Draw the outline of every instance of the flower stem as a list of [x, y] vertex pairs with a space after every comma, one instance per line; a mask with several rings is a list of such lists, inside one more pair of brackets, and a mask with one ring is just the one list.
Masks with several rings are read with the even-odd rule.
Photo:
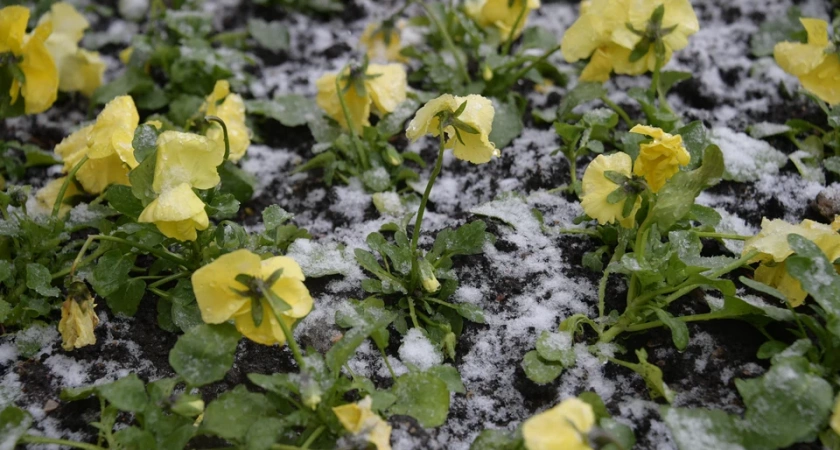
[[439, 19], [425, 2], [421, 0], [415, 0], [425, 11], [430, 20], [434, 23], [435, 27], [439, 30], [447, 46], [456, 62], [460, 73], [466, 84], [471, 83], [471, 79], [467, 70], [465, 62], [461, 58], [457, 48], [448, 32]]
[[753, 236], [747, 236], [735, 234], [720, 233], [714, 232], [710, 232], [692, 231], [699, 237], [713, 238], [744, 241], [751, 238]]
[[306, 365], [299, 347], [290, 328], [281, 315], [275, 311], [274, 312], [275, 316], [286, 338], [287, 344], [292, 353], [295, 360], [301, 369], [305, 369]]
[[411, 316], [412, 323], [415, 328], [422, 328], [419, 324], [417, 319], [417, 315], [415, 311], [414, 298], [409, 296], [408, 299], [410, 318]]
[[62, 204], [67, 190], [70, 184], [73, 180], [80, 169], [89, 159], [87, 155], [84, 155], [78, 163], [71, 169], [64, 181], [59, 191], [54, 204], [51, 215], [54, 219], [58, 216], [60, 208]]
[[313, 431], [313, 432], [302, 445], [300, 449], [309, 449], [310, 445], [325, 431], [326, 428], [323, 424]]
[[513, 77], [511, 79], [514, 83], [521, 78], [531, 70], [538, 64], [544, 61], [553, 54], [560, 50], [562, 46], [558, 45], [553, 48], [538, 58], [534, 60], [529, 64], [522, 69]]
[[609, 99], [607, 95], [603, 95], [601, 98], [602, 102], [619, 115], [629, 128], [632, 128], [635, 124], [630, 118], [626, 111], [616, 103]]
[[21, 436], [18, 442], [20, 443], [49, 444], [61, 445], [86, 450], [105, 450], [101, 447], [96, 445], [73, 441], [46, 437], [42, 436], [36, 436], [28, 434]]
[[230, 155], [230, 145], [228, 131], [225, 122], [220, 118], [216, 116], [209, 115], [204, 117], [206, 121], [214, 122], [218, 123], [221, 127], [223, 132], [223, 138], [225, 149], [224, 155], [223, 159], [222, 164], [229, 159]]
[[70, 274], [74, 273], [82, 257], [93, 240], [109, 241], [127, 245], [152, 254], [160, 258], [165, 259], [185, 267], [190, 267], [189, 262], [179, 256], [166, 251], [159, 250], [149, 246], [114, 236], [100, 234], [88, 236], [87, 240], [78, 254], [70, 270]]
[[570, 229], [566, 228], [567, 229], [560, 229], [552, 230], [560, 234], [585, 235], [593, 237], [599, 237], [600, 235], [596, 230], [585, 228], [574, 228]]
[[423, 216], [425, 211], [429, 196], [435, 181], [442, 168], [443, 156], [445, 149], [445, 137], [443, 127], [443, 122], [439, 127], [439, 150], [435, 165], [429, 179], [419, 206], [412, 235], [411, 248], [411, 254], [416, 266], [417, 249], [421, 228]]
[[501, 54], [505, 55], [509, 54], [512, 44], [514, 40], [514, 36], [517, 29], [521, 23], [524, 17], [527, 10], [527, 0], [522, 0], [522, 7], [511, 29], [506, 42], [505, 43]]
[[351, 136], [351, 140], [356, 151], [360, 159], [362, 166], [366, 169], [368, 168], [368, 164], [366, 154], [365, 154], [360, 142], [359, 142], [355, 124], [348, 108], [340, 82], [342, 76], [348, 69], [348, 65], [346, 64], [338, 73], [335, 80], [336, 95], [337, 95], [342, 109], [342, 113], [344, 117]]

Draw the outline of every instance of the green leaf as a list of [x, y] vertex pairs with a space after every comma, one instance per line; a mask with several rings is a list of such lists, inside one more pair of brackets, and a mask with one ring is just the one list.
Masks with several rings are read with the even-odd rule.
[[509, 431], [493, 429], [485, 429], [477, 436], [470, 446], [470, 450], [518, 450], [522, 448], [522, 439], [516, 437]]
[[578, 399], [588, 404], [592, 407], [596, 421], [600, 421], [602, 419], [611, 417], [601, 397], [596, 393], [592, 391], [586, 391], [578, 395]]
[[482, 324], [486, 322], [483, 309], [477, 305], [466, 303], [458, 303], [453, 305], [455, 311], [461, 316], [472, 322]]
[[146, 156], [146, 158], [135, 168], [128, 174], [132, 192], [136, 198], [140, 200], [143, 205], [149, 204], [157, 197], [157, 193], [152, 189], [157, 156], [156, 150]]
[[439, 426], [445, 423], [449, 411], [450, 401], [450, 395], [445, 382], [433, 374], [426, 372], [413, 372], [401, 376], [396, 379], [392, 391], [397, 399], [389, 410], [391, 414], [401, 414], [413, 416], [424, 427], [430, 428]]
[[264, 395], [248, 392], [244, 385], [238, 385], [231, 391], [225, 393], [209, 404], [205, 412], [204, 419], [201, 424], [200, 430], [230, 440], [240, 440], [244, 438], [254, 423], [263, 418], [274, 416], [274, 409], [269, 401]]
[[360, 315], [358, 324], [344, 334], [341, 340], [334, 344], [326, 354], [325, 358], [327, 365], [333, 373], [339, 373], [341, 368], [355, 353], [358, 346], [368, 337], [379, 329], [386, 329], [389, 324], [396, 318], [396, 314], [385, 310], [381, 308], [379, 316], [368, 316]]
[[417, 100], [411, 99], [407, 99], [398, 105], [394, 111], [386, 115], [377, 123], [376, 128], [381, 136], [386, 137], [394, 136], [403, 132], [405, 123], [408, 119], [412, 118], [421, 105]]
[[527, 377], [532, 381], [538, 384], [546, 384], [555, 380], [563, 372], [563, 365], [560, 363], [548, 361], [541, 358], [535, 349], [526, 353], [522, 362], [522, 367]]
[[248, 30], [250, 34], [257, 42], [261, 46], [266, 49], [276, 53], [280, 51], [285, 50], [289, 47], [290, 38], [288, 28], [278, 21], [267, 22], [260, 19], [249, 19], [247, 25]]
[[647, 353], [645, 349], [637, 349], [636, 354], [639, 359], [639, 363], [637, 364], [622, 362], [621, 365], [634, 371], [642, 377], [648, 387], [651, 397], [655, 399], [661, 397], [670, 403], [674, 400], [674, 392], [664, 383], [661, 369], [657, 366], [652, 364], [647, 361]]
[[690, 409], [686, 408], [675, 408], [662, 406], [662, 416], [680, 450], [739, 449], [745, 448], [736, 419], [723, 411], [697, 408]]
[[787, 302], [788, 300], [786, 296], [780, 291], [770, 286], [760, 282], [742, 276], [739, 277], [739, 281], [748, 287], [768, 295], [777, 299], [783, 302]]
[[212, 200], [206, 204], [206, 210], [209, 216], [215, 219], [228, 219], [236, 217], [240, 207], [240, 203], [231, 193], [220, 193], [213, 196]]
[[244, 450], [270, 450], [277, 441], [280, 436], [287, 428], [287, 423], [279, 418], [269, 417], [257, 419], [249, 429], [245, 437], [245, 446]]
[[59, 297], [60, 293], [59, 289], [51, 286], [52, 278], [49, 269], [40, 264], [32, 263], [28, 263], [26, 266], [26, 286], [41, 295], [47, 297]]
[[0, 450], [14, 450], [18, 441], [29, 429], [32, 424], [32, 417], [26, 412], [14, 406], [6, 406], [0, 413]]
[[836, 318], [840, 318], [840, 278], [831, 262], [817, 245], [803, 237], [791, 233], [787, 238], [788, 242], [797, 255], [788, 257], [785, 263], [788, 273], [800, 282], [803, 289], [810, 294], [819, 305], [830, 315]]
[[719, 182], [723, 173], [724, 167], [723, 155], [717, 146], [711, 145], [705, 149], [702, 166], [696, 170], [677, 173], [667, 182], [657, 195], [657, 201], [650, 213], [660, 230], [670, 230], [673, 225], [684, 217], [690, 211], [696, 197], [703, 190]]
[[607, 450], [632, 449], [636, 443], [636, 439], [634, 434], [632, 428], [611, 418], [610, 417], [600, 419], [599, 424], [600, 428], [610, 436], [615, 441], [621, 444], [620, 448], [614, 444], [609, 444], [602, 449]]
[[584, 82], [577, 85], [563, 97], [558, 108], [557, 115], [557, 120], [564, 120], [569, 113], [578, 105], [587, 102], [598, 99], [607, 94], [606, 90], [601, 83], [593, 82]]
[[124, 185], [119, 185], [115, 184], [108, 187], [105, 194], [105, 198], [113, 209], [133, 219], [137, 219], [144, 209], [142, 202], [133, 194], [131, 187]]
[[140, 68], [134, 67], [128, 67], [124, 73], [110, 83], [100, 86], [93, 94], [91, 101], [97, 104], [104, 104], [118, 96], [133, 93], [149, 92], [155, 87], [154, 80]]
[[246, 100], [246, 108], [249, 114], [260, 115], [264, 117], [276, 120], [286, 127], [294, 127], [306, 125], [311, 116], [318, 114], [317, 108], [311, 99], [297, 94], [291, 94], [276, 97], [272, 100]]
[[675, 136], [677, 134], [681, 136], [683, 140], [683, 144], [690, 155], [690, 161], [687, 167], [689, 169], [694, 169], [700, 166], [705, 148], [709, 145], [708, 131], [702, 121], [694, 121], [674, 131]]
[[266, 230], [272, 230], [284, 224], [293, 218], [295, 216], [285, 210], [278, 205], [274, 204], [269, 206], [263, 210], [262, 217]]
[[461, 394], [467, 393], [457, 369], [450, 365], [438, 365], [430, 368], [426, 372], [435, 375], [446, 383], [447, 389], [451, 392]]
[[668, 71], [662, 71], [660, 77], [659, 88], [663, 93], [667, 94], [671, 89], [675, 85], [682, 81], [689, 80], [692, 76], [691, 72]]
[[114, 313], [121, 314], [128, 316], [133, 316], [136, 312], [140, 302], [145, 294], [146, 286], [145, 281], [134, 278], [129, 280], [122, 284], [112, 293], [106, 297], [107, 304]]
[[492, 243], [496, 240], [493, 235], [486, 232], [486, 223], [481, 220], [477, 220], [464, 225], [454, 230], [448, 229], [441, 230], [436, 237], [433, 247], [430, 254], [436, 256], [442, 256], [471, 255], [482, 253], [485, 243]]
[[135, 373], [129, 375], [111, 383], [99, 386], [96, 389], [100, 396], [122, 411], [138, 413], [143, 411], [148, 403], [148, 399], [143, 381], [141, 381]]
[[223, 165], [219, 167], [219, 173], [221, 181], [220, 192], [232, 194], [240, 203], [246, 203], [252, 198], [257, 184], [256, 178], [251, 174], [238, 167], [233, 163], [229, 161], [225, 161]]
[[556, 34], [541, 26], [529, 26], [524, 31], [522, 37], [522, 41], [520, 45], [520, 50], [531, 49], [538, 49], [548, 51], [557, 45], [557, 38]]
[[806, 35], [799, 20], [801, 14], [800, 9], [794, 6], [789, 8], [785, 17], [767, 21], [759, 26], [759, 30], [751, 35], [750, 44], [751, 53], [756, 57], [772, 56], [775, 45], [781, 41], [806, 42]]
[[490, 142], [493, 142], [498, 149], [502, 149], [508, 146], [514, 139], [520, 135], [524, 127], [521, 114], [513, 96], [511, 94], [506, 101], [495, 98], [491, 98], [495, 111], [495, 113], [489, 137]]
[[89, 280], [96, 293], [106, 298], [117, 291], [127, 278], [134, 264], [134, 256], [131, 254], [126, 255], [119, 249], [113, 249], [105, 253], [98, 261]]
[[137, 162], [141, 162], [154, 153], [157, 147], [157, 136], [158, 136], [156, 128], [147, 124], [141, 124], [136, 128], [132, 144], [134, 151], [134, 156]]
[[237, 344], [241, 336], [234, 326], [229, 324], [211, 325], [204, 324], [192, 328], [179, 338], [169, 355], [169, 362], [175, 371], [191, 386], [202, 386], [223, 379], [228, 370], [232, 367]]
[[570, 367], [574, 365], [576, 361], [576, 356], [573, 347], [573, 337], [571, 332], [565, 332], [553, 333], [544, 330], [537, 339], [536, 344], [536, 351], [541, 358], [547, 361], [560, 363], [563, 367]]
[[652, 308], [657, 317], [664, 325], [670, 329], [673, 343], [678, 350], [682, 352], [686, 349], [689, 342], [689, 331], [686, 323], [673, 317], [670, 313], [659, 308]]

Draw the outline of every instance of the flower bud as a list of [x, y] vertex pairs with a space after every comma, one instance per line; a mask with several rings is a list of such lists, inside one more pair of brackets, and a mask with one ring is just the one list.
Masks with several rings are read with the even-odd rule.
[[490, 81], [494, 78], [494, 74], [492, 70], [489, 66], [484, 66], [482, 73], [482, 78], [486, 81]]
[[440, 288], [440, 283], [437, 279], [434, 274], [434, 269], [430, 263], [425, 259], [420, 259], [419, 263], [419, 267], [421, 276], [421, 282], [423, 287], [427, 292], [432, 293], [437, 292]]
[[195, 417], [203, 413], [205, 406], [204, 402], [200, 396], [192, 394], [183, 394], [170, 407], [171, 411], [179, 415], [190, 418]]
[[300, 390], [302, 399], [304, 404], [311, 409], [315, 410], [322, 400], [322, 391], [317, 381], [309, 373], [303, 372], [300, 377]]
[[384, 154], [384, 158], [387, 162], [393, 166], [397, 166], [403, 163], [403, 158], [396, 149], [392, 146], [388, 145]]

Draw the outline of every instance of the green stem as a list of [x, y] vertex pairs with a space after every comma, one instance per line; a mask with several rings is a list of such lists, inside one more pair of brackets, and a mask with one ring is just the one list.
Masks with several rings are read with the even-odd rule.
[[748, 236], [733, 234], [710, 232], [693, 231], [698, 237], [715, 238], [721, 239], [738, 240], [743, 241], [751, 238], [753, 236]]
[[417, 251], [417, 247], [420, 235], [422, 221], [428, 199], [434, 183], [442, 168], [443, 156], [445, 149], [445, 136], [443, 128], [443, 122], [439, 127], [439, 150], [435, 165], [429, 179], [419, 206], [412, 235], [411, 248], [411, 253], [413, 260], [413, 265], [416, 266]]
[[80, 261], [77, 254], [77, 258], [70, 267], [65, 268], [51, 276], [53, 280], [58, 279], [75, 272], [75, 270], [82, 266], [86, 265], [103, 255], [108, 249], [99, 248], [86, 258]]
[[598, 308], [599, 314], [599, 318], [603, 318], [605, 311], [605, 298], [608, 279], [611, 272], [610, 267], [612, 263], [618, 261], [624, 255], [626, 240], [620, 240], [620, 242], [625, 244], [617, 246], [599, 283], [598, 293], [599, 301]]
[[397, 375], [396, 375], [394, 370], [389, 361], [386, 353], [384, 349], [383, 348], [379, 348], [381, 354], [383, 358], [385, 364], [393, 380], [397, 380]]
[[313, 442], [325, 431], [326, 427], [323, 425], [321, 425], [312, 433], [306, 441], [302, 444], [301, 449], [308, 449]]
[[305, 369], [306, 365], [299, 347], [295, 340], [292, 332], [281, 315], [275, 311], [273, 311], [281, 328], [286, 338], [287, 344], [291, 351], [296, 362], [301, 370]]
[[80, 169], [89, 159], [87, 155], [84, 155], [81, 159], [70, 171], [64, 181], [59, 191], [52, 209], [52, 217], [55, 218], [58, 216], [60, 208], [62, 204], [67, 190], [70, 184], [73, 180]]
[[527, 0], [522, 0], [522, 8], [519, 13], [511, 29], [506, 42], [505, 43], [501, 54], [505, 55], [509, 54], [514, 38], [516, 31], [523, 19], [527, 10]]
[[593, 237], [600, 237], [600, 233], [596, 230], [585, 228], [577, 228], [571, 229], [565, 228], [567, 229], [555, 229], [554, 231], [560, 234], [570, 234], [574, 235], [577, 234], [581, 234]]
[[618, 114], [627, 125], [631, 129], [635, 124], [630, 118], [626, 111], [616, 103], [609, 99], [607, 95], [603, 95], [601, 98], [602, 102], [606, 104], [607, 106]]
[[344, 117], [351, 136], [351, 141], [359, 157], [362, 166], [366, 169], [368, 168], [368, 163], [366, 155], [359, 140], [354, 121], [349, 111], [344, 95], [344, 91], [340, 85], [340, 81], [345, 71], [348, 71], [348, 65], [346, 64], [338, 73], [335, 80], [336, 95], [337, 95], [342, 109], [342, 113]]
[[517, 72], [515, 76], [511, 78], [512, 82], [516, 83], [515, 82], [520, 79], [531, 70], [538, 64], [544, 61], [553, 54], [561, 49], [560, 45], [558, 45], [553, 48], [540, 57], [533, 61], [525, 67], [518, 72]]
[[457, 48], [447, 30], [443, 25], [438, 18], [423, 0], [415, 0], [425, 11], [430, 20], [434, 23], [435, 27], [439, 30], [447, 46], [456, 62], [460, 73], [466, 84], [471, 83], [471, 79], [467, 70], [465, 62], [461, 58]]
[[[698, 314], [687, 316], [683, 316], [673, 317], [677, 320], [688, 323], [692, 322], [712, 320], [722, 318], [727, 318], [732, 317], [726, 313], [716, 312], [712, 312], [708, 313]], [[631, 325], [626, 327], [625, 331], [630, 332], [640, 331], [664, 326], [663, 322], [656, 320], [648, 323]]]
[[417, 319], [417, 315], [415, 311], [414, 299], [413, 298], [409, 296], [408, 298], [409, 310], [412, 323], [415, 328], [422, 328], [419, 324]]
[[[649, 224], [650, 213], [639, 229], [633, 249], [637, 259], [642, 260], [644, 256], [650, 227]], [[633, 302], [637, 294], [638, 284], [638, 279], [635, 273], [631, 276], [628, 289], [626, 302], [628, 306]], [[649, 211], [653, 211], [653, 205], [651, 205]]]
[[154, 288], [156, 287], [178, 279], [186, 277], [192, 274], [189, 272], [181, 272], [166, 277], [154, 282], [149, 285], [150, 288]]
[[21, 436], [18, 442], [20, 443], [49, 444], [61, 445], [86, 450], [105, 450], [101, 447], [96, 445], [61, 439], [30, 435], [26, 434], [26, 435]]
[[185, 267], [191, 267], [188, 261], [179, 256], [166, 251], [162, 251], [149, 246], [117, 237], [108, 235], [93, 235], [87, 239], [95, 239], [109, 241], [124, 244], [152, 254], [160, 258], [165, 259]]
[[218, 123], [222, 128], [223, 132], [223, 136], [225, 151], [222, 164], [229, 159], [230, 155], [230, 145], [228, 131], [225, 122], [220, 118], [216, 116], [209, 115], [205, 116], [205, 120]]
[[147, 287], [147, 291], [151, 292], [159, 297], [169, 300], [171, 300], [172, 296], [168, 293], [159, 289], [151, 287]]

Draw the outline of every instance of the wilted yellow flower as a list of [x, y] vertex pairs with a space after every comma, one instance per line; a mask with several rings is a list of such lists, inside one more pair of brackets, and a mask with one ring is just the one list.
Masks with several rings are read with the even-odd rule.
[[[213, 91], [207, 98], [202, 110], [205, 114], [216, 116], [223, 120], [227, 129], [230, 148], [229, 160], [235, 162], [241, 159], [245, 154], [250, 144], [251, 131], [247, 126], [245, 120], [245, 105], [241, 95], [230, 93], [230, 86], [228, 80], [218, 80], [215, 85]], [[224, 149], [224, 134], [220, 124], [213, 122], [207, 132], [207, 136], [214, 141]]]
[[0, 10], [0, 53], [11, 52], [18, 61], [18, 67], [24, 75], [25, 79], [22, 86], [17, 79], [13, 80], [10, 88], [11, 104], [15, 104], [21, 94], [24, 98], [24, 113], [29, 114], [35, 114], [45, 111], [56, 101], [59, 79], [58, 72], [54, 61], [46, 47], [45, 43], [52, 31], [52, 23], [48, 21], [37, 26], [28, 36], [25, 32], [30, 13], [27, 8], [20, 6], [8, 6]]
[[[520, 35], [527, 21], [528, 16], [531, 11], [540, 7], [540, 0], [469, 0], [465, 6], [467, 13], [483, 27], [493, 26], [498, 29], [503, 40], [507, 40], [516, 25], [513, 35], [514, 40]], [[521, 13], [523, 18], [519, 19]]]
[[479, 95], [469, 95], [465, 97], [453, 96], [449, 94], [445, 94], [435, 99], [431, 100], [419, 109], [407, 127], [406, 135], [412, 142], [425, 134], [440, 135], [440, 121], [438, 113], [449, 111], [454, 114], [465, 101], [466, 107], [457, 119], [478, 132], [474, 133], [467, 132], [462, 129], [457, 132], [455, 126], [449, 125], [443, 130], [446, 135], [446, 148], [452, 148], [456, 158], [476, 164], [489, 162], [493, 156], [500, 156], [500, 152], [489, 139], [495, 114], [495, 110], [490, 100]]
[[828, 37], [828, 23], [823, 20], [811, 18], [799, 18], [807, 33], [807, 43], [782, 42], [777, 44], [774, 49], [774, 58], [781, 68], [792, 75], [797, 76], [805, 89], [832, 105], [840, 103], [840, 59]]
[[95, 344], [96, 340], [94, 329], [99, 324], [99, 319], [94, 309], [96, 305], [90, 293], [82, 283], [76, 282], [71, 287], [71, 292], [62, 305], [62, 313], [58, 328], [62, 338], [62, 348], [67, 351]]
[[[223, 255], [211, 263], [197, 270], [192, 277], [193, 288], [204, 322], [213, 324], [220, 323], [233, 319], [238, 330], [250, 340], [266, 345], [283, 344], [287, 338], [277, 320], [278, 315], [289, 328], [299, 319], [307, 315], [312, 310], [313, 302], [308, 290], [303, 283], [305, 278], [299, 265], [291, 257], [279, 256], [263, 260], [257, 255], [247, 250], [239, 250]], [[265, 281], [277, 271], [283, 269], [280, 277], [270, 288], [273, 293], [287, 303], [291, 308], [285, 311], [275, 311], [265, 298], [254, 300], [250, 297], [241, 295], [240, 291], [248, 291], [250, 287], [235, 281], [238, 275], [243, 274]], [[261, 325], [256, 325], [253, 318], [252, 309], [252, 301], [259, 301], [263, 311]]]
[[153, 181], [153, 188], [156, 193], [161, 193], [185, 183], [192, 187], [199, 189], [210, 189], [219, 184], [220, 180], [217, 168], [223, 161], [224, 149], [209, 138], [200, 135], [175, 131], [165, 131], [157, 137], [157, 157]]
[[387, 61], [401, 62], [406, 59], [400, 54], [401, 46], [401, 39], [400, 32], [397, 26], [391, 25], [371, 23], [365, 29], [360, 38], [360, 43], [366, 47], [366, 53], [368, 58], [372, 61], [389, 62]]
[[[362, 127], [370, 125], [369, 118], [372, 108], [375, 114], [382, 116], [395, 110], [398, 105], [406, 99], [407, 79], [405, 70], [401, 64], [389, 64], [385, 65], [369, 64], [365, 73], [357, 73], [353, 70], [348, 69], [342, 75], [342, 79], [338, 81], [342, 88], [342, 94], [350, 117], [354, 124], [356, 133], [362, 133]], [[316, 82], [318, 93], [316, 97], [316, 102], [326, 113], [330, 117], [337, 121], [345, 130], [350, 130], [343, 111], [336, 86], [337, 73], [328, 73], [319, 78]]]
[[374, 445], [377, 450], [391, 450], [390, 439], [392, 428], [388, 422], [383, 419], [377, 414], [371, 410], [372, 404], [371, 396], [367, 396], [361, 401], [332, 408], [335, 414], [344, 428], [351, 433], [355, 435], [364, 435], [366, 440], [370, 443]]
[[587, 215], [595, 219], [601, 224], [608, 224], [617, 221], [622, 227], [629, 228], [633, 227], [636, 213], [641, 203], [640, 197], [627, 217], [623, 216], [624, 201], [610, 204], [607, 197], [620, 186], [605, 176], [605, 172], [612, 171], [629, 178], [631, 177], [632, 160], [627, 153], [618, 152], [610, 155], [599, 155], [587, 166], [582, 179], [582, 190], [581, 205]]
[[154, 223], [161, 233], [168, 237], [184, 241], [194, 241], [197, 237], [197, 230], [207, 229], [209, 225], [209, 219], [205, 210], [205, 205], [202, 201], [193, 191], [188, 183], [182, 183], [163, 192], [154, 200], [145, 207], [138, 219], [139, 223]]
[[831, 262], [840, 257], [840, 235], [829, 225], [823, 224], [809, 220], [804, 220], [800, 225], [794, 225], [779, 219], [768, 220], [763, 218], [760, 233], [746, 241], [742, 254], [746, 254], [754, 250], [760, 252], [749, 262], [761, 262], [760, 266], [756, 270], [754, 276], [756, 280], [776, 288], [786, 296], [794, 308], [801, 305], [807, 296], [800, 283], [788, 273], [785, 267], [785, 260], [794, 253], [787, 240], [789, 234], [797, 234], [809, 240], [818, 246], [826, 255]]
[[645, 33], [652, 15], [659, 6], [664, 6], [664, 12], [661, 29], [668, 29], [674, 27], [673, 31], [662, 36], [665, 52], [663, 65], [670, 60], [672, 53], [687, 46], [689, 36], [699, 31], [699, 23], [689, 0], [593, 0], [581, 6], [581, 16], [564, 34], [561, 44], [561, 50], [567, 62], [574, 62], [587, 58], [591, 59], [579, 78], [583, 81], [606, 81], [612, 71], [620, 74], [637, 75], [656, 69], [655, 45], [650, 45], [646, 54], [635, 61], [630, 61], [631, 52], [643, 38], [628, 28], [630, 25], [634, 30]]
[[46, 41], [46, 46], [55, 61], [59, 75], [59, 90], [66, 92], [80, 92], [89, 97], [101, 84], [106, 67], [98, 52], [93, 52], [78, 48], [78, 44], [83, 37], [85, 29], [89, 28], [89, 22], [70, 3], [59, 2], [52, 5], [50, 11], [42, 16], [39, 23], [50, 21], [53, 23], [53, 32]]
[[640, 152], [636, 159], [633, 169], [633, 173], [638, 176], [643, 176], [652, 192], [658, 192], [670, 178], [680, 170], [680, 166], [686, 166], [690, 161], [690, 155], [683, 145], [681, 136], [668, 134], [659, 128], [640, 125], [636, 125], [629, 131], [633, 133], [642, 134], [652, 137], [653, 141], [640, 144]]
[[[53, 180], [48, 183], [36, 193], [36, 199], [39, 205], [48, 211], [52, 211], [57, 199], [59, 192], [67, 177], [62, 177]], [[73, 207], [66, 202], [71, 198], [82, 193], [74, 182], [70, 182], [65, 192], [61, 206], [59, 208], [59, 217], [65, 217]]]
[[590, 405], [576, 398], [569, 398], [551, 409], [527, 419], [522, 426], [522, 433], [527, 450], [591, 450], [586, 439], [586, 435], [595, 424], [595, 415]]

